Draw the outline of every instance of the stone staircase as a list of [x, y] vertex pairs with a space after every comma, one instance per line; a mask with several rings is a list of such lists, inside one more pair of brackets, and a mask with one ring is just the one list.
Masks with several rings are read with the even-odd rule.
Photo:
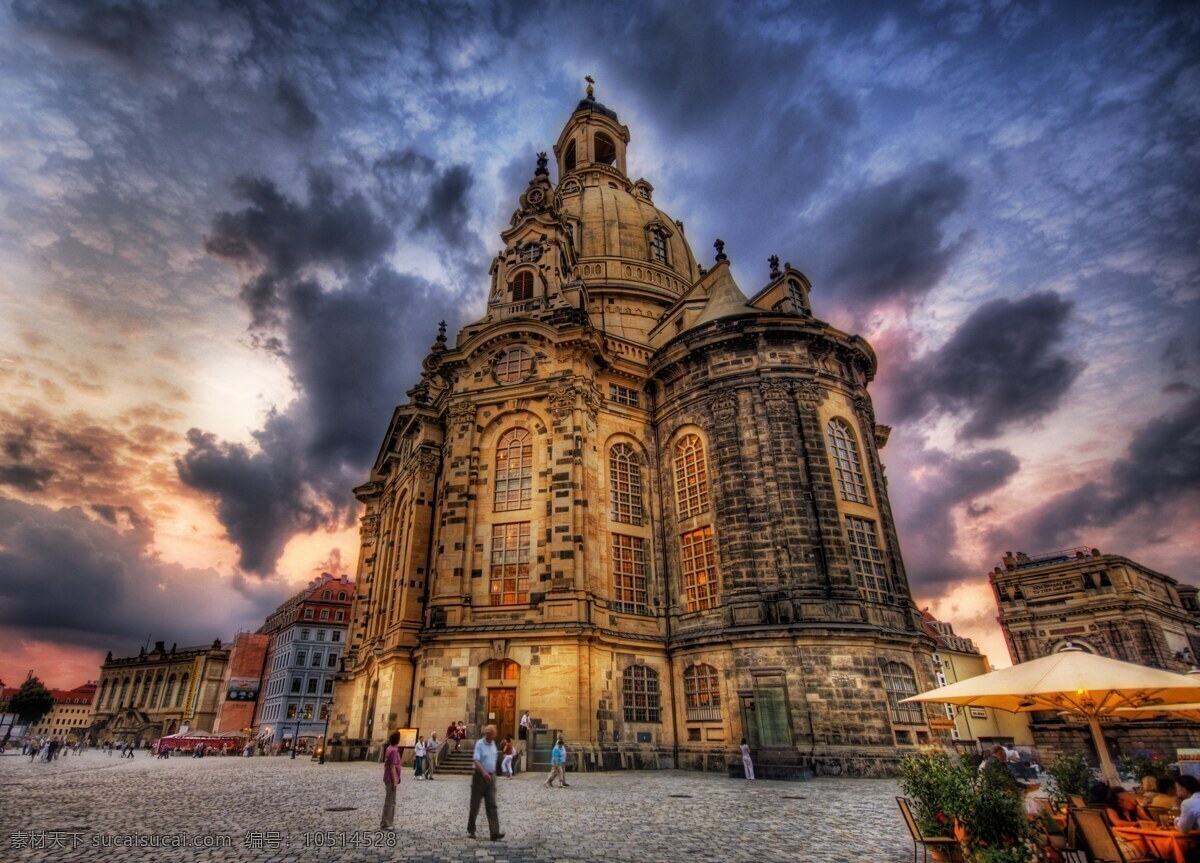
[[469, 775], [473, 772], [473, 743], [469, 744], [464, 740], [460, 748], [456, 753], [453, 749], [443, 750], [435, 770], [435, 775], [440, 774]]

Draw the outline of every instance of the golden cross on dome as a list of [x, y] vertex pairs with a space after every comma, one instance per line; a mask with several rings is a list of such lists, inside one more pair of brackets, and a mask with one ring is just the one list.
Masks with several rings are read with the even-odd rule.
[[584, 77], [587, 83], [586, 94], [588, 99], [594, 99], [594, 88], [593, 86], [595, 82], [593, 78], [589, 75]]

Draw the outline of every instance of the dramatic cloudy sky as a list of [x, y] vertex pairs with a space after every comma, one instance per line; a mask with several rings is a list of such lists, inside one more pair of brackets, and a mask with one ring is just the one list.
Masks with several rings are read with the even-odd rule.
[[654, 182], [658, 204], [685, 223], [702, 262], [720, 235], [744, 290], [758, 289], [774, 252], [811, 276], [818, 315], [871, 339], [881, 356], [876, 413], [895, 429], [884, 455], [914, 594], [1007, 664], [984, 575], [1007, 549], [1033, 553], [1082, 544], [1123, 553], [1184, 580], [1200, 579], [1200, 390], [1200, 17], [1194, 5], [939, 0], [917, 3], [579, 3], [283, 3], [10, 0], [0, 3], [0, 429], [0, 677], [14, 683], [32, 667], [57, 686], [92, 678], [105, 650], [133, 651], [148, 638], [195, 644], [258, 625], [267, 609], [321, 570], [354, 572], [357, 549], [352, 487], [363, 480], [394, 404], [403, 401], [442, 317], [459, 324], [483, 307], [488, 260], [539, 151], [553, 143], [590, 74], [631, 131], [630, 172]]

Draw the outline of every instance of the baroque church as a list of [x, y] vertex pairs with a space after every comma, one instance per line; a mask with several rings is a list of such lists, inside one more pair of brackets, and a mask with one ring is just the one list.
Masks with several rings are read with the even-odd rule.
[[486, 314], [449, 340], [443, 325], [406, 404], [396, 408], [368, 481], [354, 491], [364, 505], [354, 618], [330, 727], [330, 740], [367, 744], [374, 753], [393, 728], [439, 733], [459, 719], [474, 737], [489, 721], [514, 738], [520, 715], [563, 735], [580, 768], [671, 767], [725, 771], [746, 737], [764, 776], [891, 772], [904, 751], [940, 736], [945, 723], [900, 700], [933, 686], [932, 645], [910, 596], [879, 454], [890, 429], [876, 423], [867, 388], [877, 369], [871, 345], [813, 317], [805, 275], [772, 257], [767, 283], [748, 298], [734, 281], [721, 241], [711, 268], [698, 264], [681, 223], [656, 207], [652, 183], [626, 174], [629, 129], [587, 89], [553, 146], [557, 183], [542, 152], [491, 268]]

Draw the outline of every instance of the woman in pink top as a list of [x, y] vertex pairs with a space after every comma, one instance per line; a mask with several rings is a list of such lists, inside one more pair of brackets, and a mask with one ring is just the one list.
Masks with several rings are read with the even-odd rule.
[[384, 769], [385, 799], [381, 823], [381, 829], [394, 830], [394, 820], [396, 793], [397, 788], [401, 780], [401, 758], [399, 744], [401, 734], [395, 730], [389, 737], [384, 757]]

